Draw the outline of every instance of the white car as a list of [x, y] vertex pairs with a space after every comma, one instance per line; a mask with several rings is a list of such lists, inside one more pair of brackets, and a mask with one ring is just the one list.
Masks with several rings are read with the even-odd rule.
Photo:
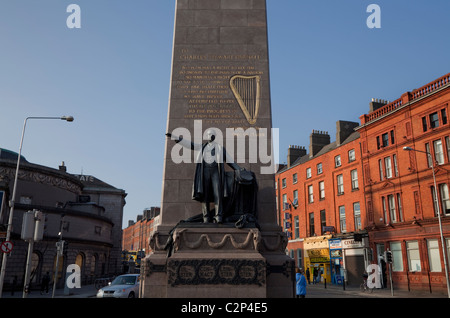
[[98, 290], [97, 294], [97, 298], [137, 298], [139, 295], [139, 290], [140, 274], [124, 274], [126, 275], [121, 275], [115, 278], [109, 285]]

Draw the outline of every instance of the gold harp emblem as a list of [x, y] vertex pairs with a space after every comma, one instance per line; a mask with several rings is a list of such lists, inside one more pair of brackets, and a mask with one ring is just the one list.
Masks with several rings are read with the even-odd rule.
[[230, 86], [232, 90], [234, 95], [238, 102], [248, 122], [252, 125], [256, 123], [258, 116], [259, 109], [260, 105], [260, 96], [261, 92], [260, 85], [261, 76], [252, 76], [234, 75], [230, 80]]

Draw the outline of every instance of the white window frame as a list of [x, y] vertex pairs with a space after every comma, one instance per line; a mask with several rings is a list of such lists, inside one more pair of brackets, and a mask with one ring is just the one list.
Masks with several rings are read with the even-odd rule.
[[337, 194], [340, 195], [344, 194], [344, 189], [343, 176], [344, 175], [340, 174], [336, 176], [337, 180]]
[[428, 254], [429, 260], [430, 272], [442, 272], [441, 258], [440, 255], [439, 241], [436, 239], [428, 239], [427, 242]]
[[393, 261], [392, 266], [392, 270], [396, 272], [400, 272], [403, 271], [403, 259], [401, 242], [390, 242], [390, 249], [392, 253], [392, 257]]
[[320, 181], [319, 184], [319, 199], [321, 200], [325, 199], [325, 190], [324, 181]]
[[444, 153], [443, 149], [442, 140], [440, 139], [433, 141], [433, 146], [434, 150], [435, 160], [439, 166], [445, 163], [444, 157]]
[[308, 188], [308, 201], [309, 203], [313, 203], [314, 201], [313, 189], [313, 185], [309, 185]]
[[345, 233], [346, 231], [346, 223], [345, 206], [343, 205], [338, 207], [339, 211], [339, 215], [340, 227], [341, 233]]
[[406, 241], [406, 245], [408, 262], [408, 267], [410, 272], [420, 272], [421, 270], [421, 263], [419, 246], [418, 241]]
[[351, 170], [351, 182], [352, 190], [356, 190], [359, 189], [358, 178], [358, 176], [357, 169], [353, 169], [355, 170]]
[[356, 230], [360, 230], [362, 229], [361, 216], [360, 206], [360, 202], [354, 202], [353, 205], [353, 210], [355, 225], [355, 232]]
[[389, 156], [384, 158], [385, 170], [385, 177], [388, 178], [392, 178], [392, 166], [391, 157]]
[[311, 168], [307, 168], [306, 171], [306, 178], [308, 179], [312, 177]]
[[336, 155], [334, 159], [335, 159], [335, 167], [340, 167], [341, 165], [341, 160], [340, 155]]
[[389, 213], [390, 221], [393, 223], [397, 223], [397, 219], [395, 197], [393, 194], [387, 196], [388, 205], [389, 209]]
[[352, 149], [348, 151], [348, 158], [349, 162], [352, 162], [356, 160], [355, 150], [353, 149]]

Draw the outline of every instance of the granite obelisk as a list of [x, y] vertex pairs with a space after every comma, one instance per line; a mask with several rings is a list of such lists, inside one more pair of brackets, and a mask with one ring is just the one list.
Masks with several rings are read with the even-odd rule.
[[141, 297], [293, 297], [293, 262], [285, 253], [287, 241], [277, 222], [274, 181], [273, 133], [271, 115], [266, 6], [266, 0], [177, 0], [176, 5], [170, 94], [166, 131], [198, 143], [204, 142], [206, 129], [213, 128], [220, 133], [220, 139], [239, 166], [255, 173], [258, 185], [257, 198], [257, 226], [237, 228], [229, 224], [200, 224], [178, 227], [179, 223], [201, 213], [200, 203], [192, 199], [192, 186], [195, 170], [196, 152], [183, 149], [168, 137], [166, 142], [160, 222], [149, 243], [152, 252], [144, 260], [141, 271], [143, 278], [141, 289]]

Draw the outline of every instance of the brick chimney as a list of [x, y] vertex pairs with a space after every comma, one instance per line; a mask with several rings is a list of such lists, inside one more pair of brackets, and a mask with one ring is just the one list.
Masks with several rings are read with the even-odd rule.
[[288, 149], [287, 162], [287, 166], [288, 168], [299, 158], [306, 155], [306, 151], [305, 147], [293, 145], [290, 145]]
[[359, 124], [355, 122], [345, 121], [337, 121], [336, 124], [336, 146], [340, 146], [354, 131], [354, 127], [355, 128], [359, 126]]
[[369, 104], [369, 113], [370, 113], [380, 108], [389, 103], [389, 101], [378, 99], [372, 98], [372, 100]]
[[330, 136], [327, 132], [315, 130], [313, 130], [310, 136], [309, 156], [312, 158], [314, 156], [325, 146], [329, 144], [330, 144]]

